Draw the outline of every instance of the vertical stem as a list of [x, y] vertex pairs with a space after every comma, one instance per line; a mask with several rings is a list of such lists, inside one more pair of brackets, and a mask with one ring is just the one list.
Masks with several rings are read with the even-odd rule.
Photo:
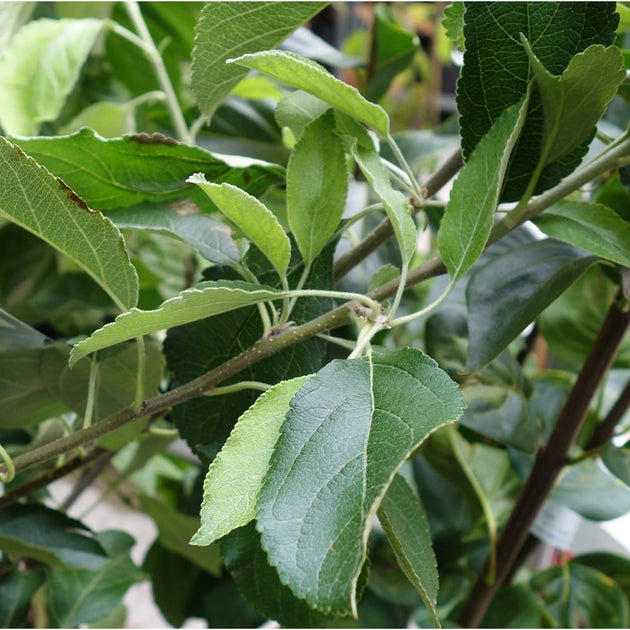
[[159, 83], [166, 96], [166, 101], [170, 116], [178, 139], [183, 142], [191, 143], [191, 138], [176, 95], [174, 89], [160, 53], [157, 49], [140, 10], [138, 3], [134, 1], [129, 1], [124, 3], [127, 11], [132, 21], [137, 32], [144, 44], [143, 48], [148, 56], [153, 66]]
[[629, 380], [623, 391], [604, 420], [599, 423], [585, 446], [585, 450], [591, 450], [602, 446], [614, 436], [615, 427], [619, 422], [630, 405], [630, 382]]
[[559, 474], [567, 462], [569, 451], [579, 434], [591, 400], [612, 362], [630, 323], [630, 311], [619, 309], [624, 300], [620, 290], [609, 310], [605, 320], [570, 393], [560, 413], [547, 443], [539, 452], [529, 476], [510, 516], [499, 537], [497, 544], [497, 575], [494, 583], [488, 584], [489, 562], [485, 564], [460, 615], [459, 622], [462, 627], [476, 628], [480, 623], [494, 595], [512, 569], [522, 547], [526, 542], [530, 528], [552, 489]]

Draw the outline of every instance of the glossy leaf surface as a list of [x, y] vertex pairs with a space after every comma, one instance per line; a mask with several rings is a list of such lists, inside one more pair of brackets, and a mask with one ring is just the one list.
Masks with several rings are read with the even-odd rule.
[[573, 201], [563, 201], [546, 210], [535, 219], [535, 224], [549, 236], [577, 246], [601, 257], [630, 268], [630, 223], [621, 219], [617, 213], [602, 204]]
[[403, 462], [432, 431], [458, 417], [462, 409], [461, 396], [455, 385], [432, 360], [418, 350], [407, 349], [370, 358], [332, 361], [306, 383], [294, 398], [284, 423], [257, 505], [257, 526], [262, 535], [262, 543], [281, 578], [295, 593], [323, 612], [356, 613], [356, 593], [357, 583], [366, 555], [367, 535], [371, 520], [396, 471]]
[[467, 370], [473, 371], [483, 367], [499, 354], [552, 302], [598, 259], [568, 245], [549, 239], [530, 244], [506, 253], [494, 259], [473, 274], [466, 290], [469, 313], [469, 356]]

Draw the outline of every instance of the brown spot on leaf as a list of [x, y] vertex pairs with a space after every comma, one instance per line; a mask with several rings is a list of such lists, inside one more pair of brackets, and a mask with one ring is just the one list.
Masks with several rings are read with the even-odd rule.
[[82, 199], [61, 179], [57, 177], [57, 181], [61, 189], [71, 201], [77, 205], [84, 210], [92, 213], [97, 212], [89, 208], [86, 202]]
[[130, 140], [141, 144], [160, 145], [164, 145], [173, 146], [179, 144], [176, 140], [172, 138], [159, 133], [148, 134], [148, 133], [143, 132], [129, 136]]

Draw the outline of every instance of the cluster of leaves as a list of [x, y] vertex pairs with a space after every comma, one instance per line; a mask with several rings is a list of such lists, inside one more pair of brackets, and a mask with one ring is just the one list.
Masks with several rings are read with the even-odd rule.
[[[576, 438], [555, 454], [564, 472], [550, 499], [592, 520], [610, 520], [630, 511], [629, 448], [608, 438], [593, 445], [593, 437], [616, 408], [617, 431], [624, 431], [623, 380], [630, 365], [630, 340], [620, 331], [580, 410], [571, 408], [574, 382], [612, 308], [627, 309], [630, 225], [626, 162], [630, 156], [624, 49], [627, 9], [611, 3], [456, 3], [447, 9], [443, 30], [465, 56], [457, 93], [460, 132], [402, 130], [379, 101], [433, 65], [401, 18], [420, 20], [422, 6], [377, 6], [363, 46], [335, 49], [301, 26], [326, 8], [326, 3], [270, 2], [5, 4], [0, 50], [0, 164], [0, 297], [0, 440], [6, 492], [0, 519], [0, 620], [10, 626], [122, 625], [122, 597], [131, 584], [150, 576], [156, 601], [169, 621], [178, 626], [189, 616], [205, 617], [215, 627], [253, 627], [270, 618], [288, 626], [436, 625], [455, 622], [479, 576], [518, 568], [501, 564], [499, 529], [509, 545], [515, 535], [508, 519], [526, 482], [567, 414]], [[498, 590], [482, 621], [485, 626], [627, 626], [630, 620], [628, 560], [607, 554], [591, 554], [516, 580]], [[95, 478], [101, 464], [115, 474], [109, 485], [155, 521], [159, 534], [140, 571], [128, 557], [133, 540], [121, 531], [94, 532], [44, 503], [47, 482], [82, 466]], [[459, 168], [458, 151], [438, 170], [435, 165], [460, 144], [465, 160], [445, 204], [433, 198]], [[165, 451], [176, 435], [183, 438], [201, 463], [190, 463]], [[521, 332], [533, 323], [541, 353], [534, 355]], [[421, 229], [434, 233], [427, 256], [416, 247]], [[354, 75], [355, 88], [319, 63]], [[413, 288], [435, 277], [428, 291]], [[542, 236], [522, 224], [532, 220]]]

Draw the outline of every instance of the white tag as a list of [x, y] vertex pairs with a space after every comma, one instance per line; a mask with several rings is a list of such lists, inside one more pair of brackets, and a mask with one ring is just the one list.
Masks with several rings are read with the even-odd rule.
[[533, 534], [544, 542], [552, 546], [562, 550], [568, 550], [572, 542], [581, 518], [576, 512], [565, 506], [554, 502], [548, 501], [544, 505], [536, 519], [531, 530]]

